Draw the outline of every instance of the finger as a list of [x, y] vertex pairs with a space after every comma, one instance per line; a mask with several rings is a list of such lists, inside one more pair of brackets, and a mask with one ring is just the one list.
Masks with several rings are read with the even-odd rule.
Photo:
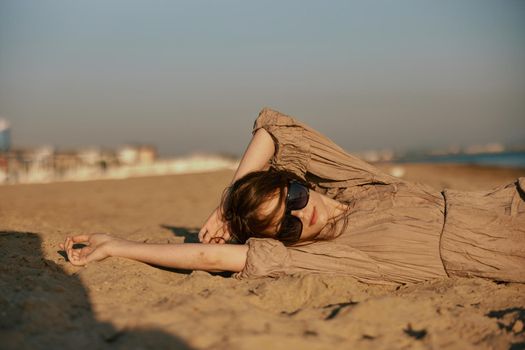
[[65, 251], [67, 248], [67, 244], [69, 236], [67, 236], [64, 238], [64, 242], [60, 244], [60, 248]]
[[76, 266], [82, 266], [87, 264], [86, 260], [82, 253], [82, 249], [76, 249], [70, 248], [67, 252], [70, 263]]
[[75, 249], [73, 249], [73, 242], [71, 238], [67, 236], [66, 241], [64, 247], [65, 250], [69, 261], [73, 264], [76, 265], [76, 260], [74, 252], [75, 252]]
[[222, 225], [217, 232], [216, 236], [222, 238], [222, 242], [220, 243], [225, 243], [229, 241], [231, 237], [230, 233], [227, 227], [228, 226]]
[[209, 243], [211, 238], [211, 235], [209, 231], [206, 231], [203, 236], [202, 243]]
[[88, 242], [91, 236], [91, 234], [80, 234], [72, 237], [71, 238], [74, 243], [87, 242]]
[[212, 241], [212, 243], [217, 244], [225, 244], [226, 242], [224, 238], [222, 237], [215, 237]]
[[222, 237], [222, 236], [224, 232], [224, 230], [222, 226], [221, 226], [219, 227], [215, 230], [214, 238], [215, 237]]
[[85, 259], [78, 255], [79, 254], [74, 253], [71, 258], [70, 261], [73, 265], [77, 266], [81, 266], [86, 265], [86, 263]]
[[208, 243], [213, 244], [218, 244], [222, 243], [221, 240], [222, 242], [222, 237], [219, 237], [215, 236], [210, 238], [210, 242]]
[[215, 244], [219, 244], [224, 243], [224, 238], [220, 235], [222, 234], [220, 234], [215, 236], [211, 238], [210, 239], [210, 243]]
[[198, 237], [200, 242], [201, 241], [202, 243], [205, 234], [206, 232], [206, 228], [204, 227], [202, 227], [199, 232]]
[[67, 247], [71, 249], [75, 248], [74, 247], [74, 243], [72, 237], [68, 237]]
[[66, 253], [68, 257], [68, 260], [71, 262], [73, 262], [74, 259], [73, 254], [73, 249], [71, 248], [66, 248]]
[[65, 250], [67, 251], [72, 248], [72, 242], [70, 237], [68, 236], [66, 239], [64, 246], [65, 246]]

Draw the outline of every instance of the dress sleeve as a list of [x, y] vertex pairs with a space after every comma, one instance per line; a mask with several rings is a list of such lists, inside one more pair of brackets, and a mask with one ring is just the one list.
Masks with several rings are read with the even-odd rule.
[[304, 179], [305, 174], [307, 170], [310, 158], [310, 147], [309, 143], [304, 141], [303, 136], [305, 131], [300, 122], [291, 117], [268, 108], [264, 108], [255, 121], [252, 133], [254, 133], [261, 128], [265, 129], [273, 138], [275, 146], [275, 153], [270, 161], [270, 165], [276, 169], [290, 171]]
[[248, 249], [246, 263], [244, 269], [238, 273], [234, 274], [234, 277], [240, 279], [249, 278], [272, 277], [277, 277], [286, 274], [291, 266], [291, 258], [288, 249], [279, 241], [273, 239], [261, 238], [251, 238], [245, 243], [248, 245]]
[[265, 277], [278, 277], [283, 275], [299, 273], [314, 273], [348, 275], [366, 283], [381, 284], [397, 284], [382, 274], [376, 262], [363, 252], [352, 248], [347, 245], [328, 241], [293, 247], [287, 247], [277, 240], [264, 238], [252, 238], [247, 241], [248, 249], [246, 264], [242, 271], [233, 275], [238, 279], [249, 279]]
[[364, 161], [348, 153], [325, 136], [303, 123], [291, 117], [266, 107], [260, 113], [255, 122], [253, 132], [263, 127], [272, 137], [276, 146], [276, 150], [270, 165], [278, 170], [288, 170], [317, 185], [325, 188], [346, 188], [359, 185], [374, 184], [391, 184], [399, 181]]

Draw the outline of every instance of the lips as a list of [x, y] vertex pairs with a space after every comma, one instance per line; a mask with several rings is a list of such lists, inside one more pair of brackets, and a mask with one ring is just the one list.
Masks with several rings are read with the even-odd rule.
[[314, 225], [317, 221], [317, 212], [315, 206], [312, 211], [312, 212], [309, 225], [310, 226]]

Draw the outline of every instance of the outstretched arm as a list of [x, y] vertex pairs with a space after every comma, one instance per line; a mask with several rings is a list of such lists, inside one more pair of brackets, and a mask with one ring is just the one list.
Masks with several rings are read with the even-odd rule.
[[[268, 164], [275, 151], [275, 147], [273, 139], [267, 131], [263, 129], [259, 129], [254, 134], [242, 158], [233, 178], [232, 183], [247, 174], [254, 171], [263, 170]], [[220, 205], [211, 214], [199, 232], [199, 238], [202, 243], [224, 243], [230, 239], [230, 234], [226, 224], [222, 219], [222, 215]]]
[[[153, 244], [134, 242], [118, 238], [105, 234], [89, 234], [67, 237], [64, 243], [60, 245], [66, 252], [70, 262], [74, 265], [85, 265], [94, 261], [99, 261], [109, 257], [122, 257], [156, 265], [173, 268], [195, 270], [218, 271], [228, 271], [239, 272], [244, 268], [248, 247], [244, 245], [213, 245], [191, 244]], [[73, 244], [83, 243], [85, 247], [78, 249], [73, 248]]]

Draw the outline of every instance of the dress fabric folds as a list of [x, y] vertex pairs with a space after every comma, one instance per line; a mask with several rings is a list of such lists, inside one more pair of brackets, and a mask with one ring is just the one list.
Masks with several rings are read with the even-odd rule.
[[446, 222], [441, 244], [441, 252], [446, 269], [450, 275], [465, 276], [475, 276], [504, 281], [515, 282], [525, 282], [525, 178], [523, 177], [511, 183], [488, 191], [466, 192], [450, 190], [445, 190], [446, 206]]
[[352, 276], [363, 282], [378, 284], [401, 284], [451, 276], [479, 276], [498, 280], [525, 282], [525, 178], [520, 178], [514, 183], [484, 192], [438, 191], [425, 185], [408, 182], [389, 175], [345, 151], [323, 135], [298, 120], [266, 107], [255, 121], [253, 132], [263, 127], [272, 137], [277, 148], [269, 164], [275, 169], [291, 171], [312, 184], [315, 190], [348, 205], [348, 224], [331, 239], [298, 246], [286, 247], [280, 242], [272, 239], [250, 238], [247, 243], [249, 248], [245, 268], [234, 276], [238, 278], [253, 278], [305, 272], [340, 274]]

